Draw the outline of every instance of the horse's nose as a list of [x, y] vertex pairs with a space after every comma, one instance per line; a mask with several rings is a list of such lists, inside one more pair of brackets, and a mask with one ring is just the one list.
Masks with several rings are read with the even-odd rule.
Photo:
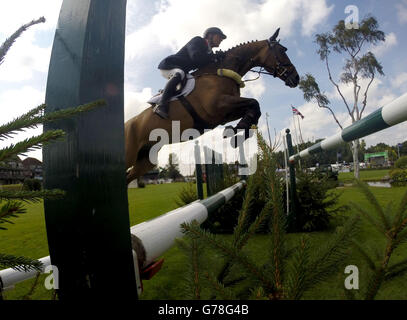
[[296, 72], [295, 77], [292, 73], [287, 79], [287, 80], [286, 84], [292, 88], [294, 88], [299, 84], [299, 80], [300, 80], [299, 76]]
[[300, 78], [298, 74], [297, 74], [295, 78], [295, 86], [297, 86], [299, 84]]

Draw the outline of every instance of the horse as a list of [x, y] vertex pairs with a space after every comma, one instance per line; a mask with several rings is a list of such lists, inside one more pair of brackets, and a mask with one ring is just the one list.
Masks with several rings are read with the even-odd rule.
[[[192, 73], [195, 79], [195, 88], [187, 97], [183, 99], [184, 103], [179, 100], [171, 101], [169, 108], [169, 119], [163, 119], [153, 112], [153, 107], [148, 108], [125, 123], [125, 148], [126, 178], [128, 184], [154, 168], [155, 164], [150, 161], [150, 149], [158, 142], [150, 141], [150, 132], [158, 128], [165, 130], [172, 138], [172, 121], [179, 121], [181, 133], [186, 129], [195, 128], [202, 134], [204, 129], [212, 129], [220, 125], [241, 119], [233, 130], [244, 129], [246, 139], [250, 127], [257, 124], [261, 114], [260, 107], [258, 101], [252, 98], [240, 97], [240, 88], [243, 84], [241, 78], [254, 67], [262, 67], [258, 72], [271, 75], [280, 79], [289, 87], [294, 88], [299, 84], [299, 76], [295, 67], [286, 54], [287, 48], [281, 45], [277, 37], [280, 29], [278, 29], [269, 39], [244, 43], [223, 52], [223, 57]], [[225, 70], [223, 74], [218, 70]]]

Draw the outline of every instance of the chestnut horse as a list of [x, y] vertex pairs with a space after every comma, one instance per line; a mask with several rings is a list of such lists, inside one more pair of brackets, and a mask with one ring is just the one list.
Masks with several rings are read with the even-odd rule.
[[[141, 176], [153, 168], [154, 164], [150, 162], [150, 148], [158, 142], [150, 140], [150, 132], [155, 129], [160, 128], [165, 130], [172, 138], [172, 121], [180, 121], [180, 132], [190, 128], [197, 128], [202, 134], [203, 128], [211, 129], [235, 120], [241, 119], [234, 129], [245, 129], [247, 139], [247, 133], [252, 124], [256, 125], [261, 114], [259, 104], [256, 99], [240, 97], [240, 77], [244, 75], [254, 67], [263, 67], [267, 72], [261, 72], [280, 78], [288, 87], [295, 88], [299, 82], [299, 76], [295, 68], [286, 54], [286, 48], [277, 41], [278, 29], [273, 36], [266, 40], [242, 44], [225, 51], [221, 60], [210, 64], [193, 73], [196, 81], [194, 90], [186, 98], [193, 110], [189, 111], [180, 100], [171, 101], [169, 109], [169, 119], [163, 119], [153, 112], [152, 106], [148, 108], [125, 123], [125, 157], [127, 173], [127, 183]], [[234, 71], [233, 78], [218, 75], [217, 69], [226, 69]]]

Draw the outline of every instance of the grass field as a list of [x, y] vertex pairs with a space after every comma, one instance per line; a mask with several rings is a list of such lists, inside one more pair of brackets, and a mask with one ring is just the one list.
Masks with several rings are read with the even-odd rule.
[[[388, 169], [385, 169], [381, 170], [361, 170], [360, 173], [360, 179], [364, 181], [381, 181], [384, 177], [389, 175], [389, 171]], [[341, 181], [345, 183], [351, 182], [354, 178], [354, 172], [340, 172], [338, 176], [338, 180]]]
[[[15, 225], [8, 225], [8, 231], [0, 231], [0, 252], [40, 258], [48, 255], [43, 209], [42, 203], [27, 205], [28, 213], [15, 220]], [[143, 189], [132, 189], [128, 190], [129, 202], [129, 208], [131, 225], [153, 218], [177, 207], [174, 200], [184, 183], [176, 183], [160, 185], [149, 185]], [[176, 246], [164, 254], [165, 262], [162, 269], [154, 278], [143, 283], [145, 289], [141, 299], [183, 299], [183, 271], [186, 267], [184, 256]], [[308, 299], [343, 299], [343, 284], [344, 274], [340, 273], [315, 288], [304, 297]], [[407, 293], [405, 289], [407, 282], [407, 275], [386, 284], [380, 292], [377, 298], [382, 299], [407, 299]], [[363, 222], [358, 235], [359, 241], [370, 247], [383, 249], [384, 241], [372, 227]], [[267, 235], [258, 235], [249, 242], [247, 249], [250, 255], [260, 263], [265, 261], [268, 239]], [[370, 188], [383, 206], [390, 200], [399, 202], [407, 187], [397, 188]], [[346, 187], [341, 190], [342, 194], [340, 200], [342, 204], [346, 204], [350, 201], [356, 202], [368, 209], [368, 203], [356, 187]], [[5, 293], [5, 299], [21, 299], [28, 291], [34, 280], [30, 280], [16, 286], [16, 289]], [[51, 293], [40, 284], [31, 299], [51, 299]], [[312, 233], [312, 240], [316, 243], [323, 243], [329, 236], [330, 231]], [[391, 262], [396, 262], [403, 258], [407, 258], [407, 245], [398, 249], [398, 255], [394, 255]], [[363, 265], [359, 257], [351, 253], [348, 257], [347, 263], [359, 266]], [[353, 213], [348, 211], [345, 215], [332, 219], [332, 229]], [[287, 241], [291, 246], [302, 234], [290, 234]], [[220, 260], [214, 252], [211, 257], [215, 265], [220, 265]], [[371, 171], [365, 171], [371, 176], [385, 175], [385, 173], [370, 174]], [[221, 235], [226, 239], [230, 239], [231, 235]], [[361, 269], [361, 279], [363, 279], [363, 269]], [[41, 281], [46, 277], [42, 276]]]

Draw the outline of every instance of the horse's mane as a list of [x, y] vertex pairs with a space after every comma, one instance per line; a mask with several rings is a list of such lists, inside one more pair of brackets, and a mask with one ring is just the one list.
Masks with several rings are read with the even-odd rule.
[[248, 45], [248, 44], [260, 42], [257, 40], [251, 40], [253, 41], [249, 41], [242, 43], [239, 44], [234, 46], [235, 47], [230, 48], [223, 52], [227, 53], [233, 50], [233, 51], [237, 49], [239, 49]]
[[216, 74], [216, 69], [221, 65], [228, 55], [231, 54], [235, 56], [240, 55], [240, 51], [247, 50], [249, 45], [256, 44], [262, 42], [262, 41], [257, 40], [253, 40], [247, 42], [241, 43], [230, 48], [224, 51], [222, 50], [217, 51], [216, 53], [221, 52], [223, 53], [224, 57], [225, 58], [220, 61], [216, 62], [212, 62], [207, 65], [201, 69], [198, 70], [194, 72], [193, 73], [194, 76], [200, 75], [206, 73], [210, 73], [215, 72]]

